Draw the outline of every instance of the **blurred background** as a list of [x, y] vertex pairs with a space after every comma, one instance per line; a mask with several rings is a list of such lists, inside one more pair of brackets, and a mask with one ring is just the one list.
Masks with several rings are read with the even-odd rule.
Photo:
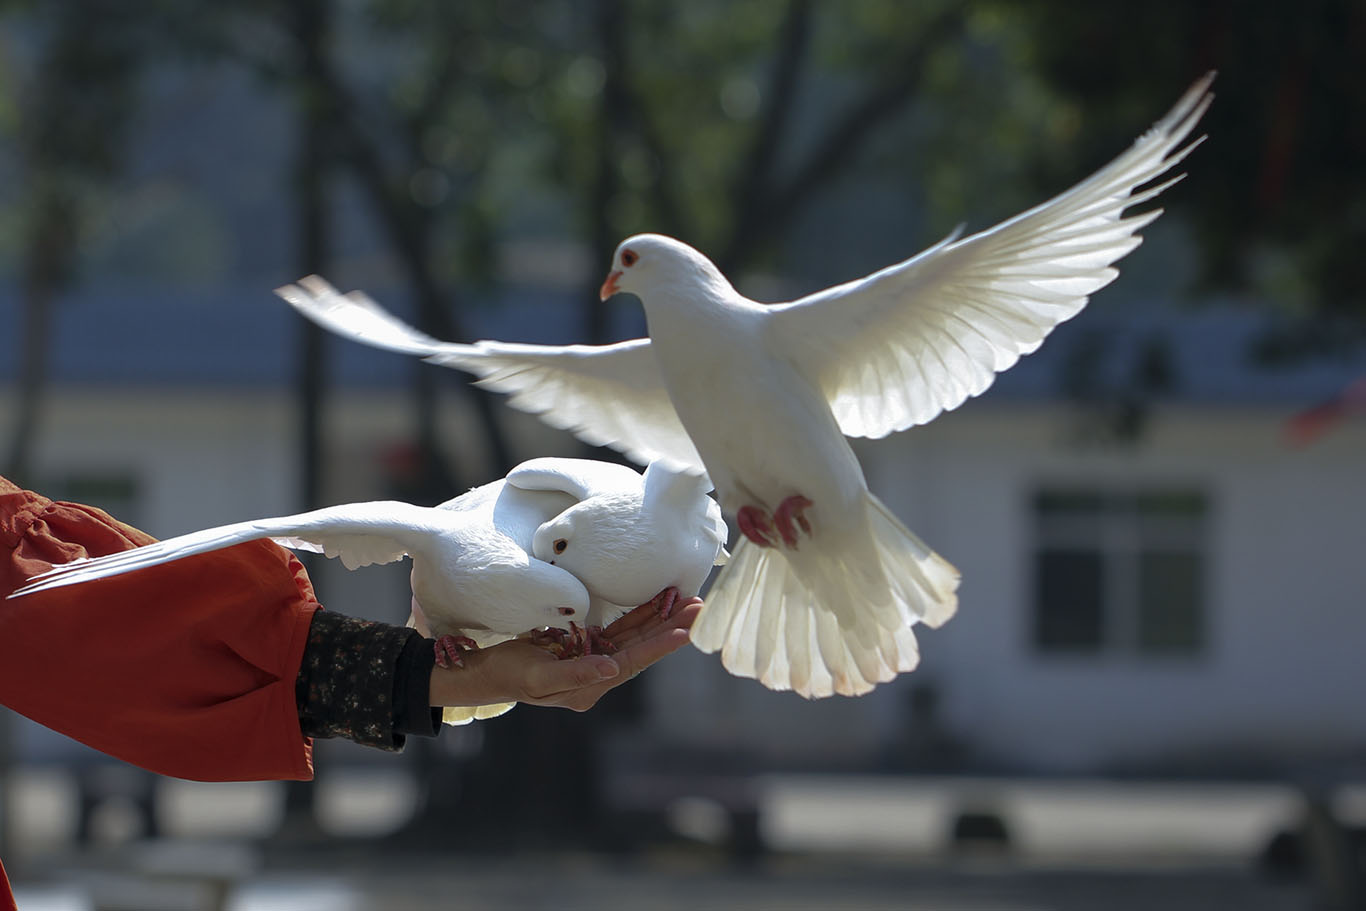
[[[156, 778], [6, 713], [0, 739], [0, 851], [26, 909], [272, 908], [1366, 908], [1366, 839], [1366, 476], [1366, 299], [1359, 276], [1366, 220], [1366, 7], [1352, 0], [1150, 0], [1146, 3], [634, 0], [6, 2], [0, 18], [0, 473], [53, 497], [94, 503], [157, 536], [340, 502], [389, 497], [436, 504], [533, 456], [591, 453], [446, 370], [325, 337], [270, 293], [313, 271], [372, 296], [437, 337], [562, 343], [616, 341], [644, 331], [636, 301], [596, 297], [616, 242], [637, 230], [672, 233], [709, 254], [751, 297], [782, 301], [909, 257], [962, 224], [977, 231], [1063, 190], [1123, 150], [1208, 69], [1220, 70], [1202, 145], [1115, 283], [983, 395], [921, 429], [856, 445], [874, 491], [963, 572], [959, 615], [921, 637], [922, 667], [861, 698], [810, 702], [726, 675], [717, 659], [686, 648], [583, 715], [526, 707], [391, 754], [319, 742], [314, 783], [211, 785]], [[322, 603], [345, 613], [402, 623], [409, 605], [405, 568], [345, 569], [310, 563]]]

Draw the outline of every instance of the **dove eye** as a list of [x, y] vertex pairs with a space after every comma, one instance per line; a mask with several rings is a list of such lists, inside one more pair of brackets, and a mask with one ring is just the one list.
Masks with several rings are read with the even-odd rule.
[[566, 607], [561, 607], [557, 609], [559, 614], [563, 616], [573, 616], [576, 612], [574, 608]]
[[638, 254], [629, 249], [627, 249], [622, 251], [621, 258], [622, 265], [629, 268], [635, 264], [638, 260]]
[[567, 540], [562, 538], [563, 539], [558, 539], [553, 542], [553, 549], [556, 554], [562, 554], [567, 548], [568, 543]]

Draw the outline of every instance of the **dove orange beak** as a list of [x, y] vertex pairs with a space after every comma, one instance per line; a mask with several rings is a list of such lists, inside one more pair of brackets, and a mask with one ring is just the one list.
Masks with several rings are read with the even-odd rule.
[[618, 282], [622, 274], [620, 270], [611, 272], [601, 287], [600, 292], [600, 299], [604, 301], [610, 297], [618, 293]]

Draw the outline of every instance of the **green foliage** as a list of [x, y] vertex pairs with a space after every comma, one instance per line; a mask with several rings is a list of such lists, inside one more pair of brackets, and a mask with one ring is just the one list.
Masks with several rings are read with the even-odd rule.
[[1358, 276], [1359, 251], [1366, 243], [1366, 42], [1366, 6], [1356, 0], [1241, 0], [1237, 4], [1162, 0], [1126, 5], [1118, 16], [1110, 5], [1041, 0], [1018, 20], [1033, 48], [1037, 72], [1086, 112], [1085, 128], [1072, 148], [1053, 160], [1060, 167], [1101, 156], [1135, 123], [1149, 119], [1179, 88], [1205, 69], [1217, 68], [1216, 99], [1204, 126], [1211, 139], [1189, 164], [1193, 178], [1176, 195], [1175, 206], [1198, 227], [1204, 291], [1237, 291], [1276, 305], [1299, 325], [1275, 346], [1284, 355], [1366, 340], [1366, 296]]

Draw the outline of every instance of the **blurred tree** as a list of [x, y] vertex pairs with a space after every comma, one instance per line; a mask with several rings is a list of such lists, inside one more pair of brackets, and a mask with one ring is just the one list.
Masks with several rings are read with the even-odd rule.
[[49, 356], [51, 326], [56, 300], [75, 278], [84, 225], [99, 202], [103, 183], [118, 171], [134, 104], [137, 71], [145, 46], [137, 29], [127, 24], [120, 3], [94, 0], [86, 4], [18, 4], [18, 11], [7, 11], [37, 41], [37, 59], [28, 73], [13, 65], [13, 127], [22, 170], [18, 203], [22, 318], [14, 353], [19, 363], [16, 419], [3, 466], [7, 475], [21, 484], [31, 479], [31, 458], [39, 424]]
[[[595, 263], [605, 267], [615, 243], [634, 231], [653, 230], [676, 234], [705, 250], [728, 272], [742, 271], [779, 252], [793, 221], [829, 188], [860, 165], [862, 153], [882, 130], [897, 124], [925, 92], [929, 67], [943, 49], [956, 47], [965, 22], [956, 4], [871, 2], [837, 8], [801, 0], [761, 0], [669, 6], [622, 0], [599, 0], [593, 17], [580, 16], [580, 28], [588, 31], [581, 56], [570, 58], [561, 77], [545, 84], [547, 125], [558, 136], [548, 174], [581, 200], [578, 208], [589, 221]], [[585, 292], [591, 339], [600, 340], [605, 321], [597, 303], [597, 280]]]
[[[335, 163], [330, 154], [333, 114], [326, 83], [325, 68], [331, 34], [329, 4], [324, 0], [296, 0], [288, 27], [298, 51], [294, 58], [299, 68], [294, 76], [298, 117], [295, 187], [297, 200], [299, 275], [326, 274], [329, 259], [331, 211], [329, 185]], [[302, 510], [322, 508], [326, 469], [323, 420], [326, 350], [324, 329], [310, 322], [302, 320], [296, 392], [300, 419], [299, 480]], [[287, 781], [283, 812], [277, 835], [296, 840], [312, 840], [322, 834], [315, 810], [317, 789], [307, 782]], [[299, 554], [311, 575], [316, 578], [324, 562], [318, 554]]]
[[[21, 321], [12, 352], [19, 365], [15, 418], [2, 466], [4, 475], [21, 484], [32, 484], [32, 457], [40, 426], [51, 344], [51, 328], [56, 301], [75, 278], [84, 223], [99, 200], [102, 184], [118, 170], [132, 105], [139, 58], [138, 34], [125, 26], [119, 3], [95, 0], [76, 9], [72, 5], [6, 4], [0, 9], [33, 35], [38, 52], [28, 72], [18, 60], [7, 60], [7, 122], [19, 151], [18, 231]], [[13, 764], [12, 715], [0, 708], [0, 792], [8, 792]], [[11, 802], [0, 802], [0, 855], [14, 857], [7, 817]]]
[[1286, 320], [1261, 348], [1270, 359], [1347, 350], [1366, 342], [1366, 296], [1356, 266], [1366, 241], [1366, 69], [1366, 6], [1356, 0], [1305, 0], [1291, 5], [1273, 0], [1160, 0], [1126, 7], [1120, 15], [1102, 5], [1046, 0], [1027, 5], [1000, 4], [1004, 15], [1012, 15], [1031, 46], [1029, 63], [1067, 98], [1074, 111], [1086, 111], [1087, 126], [1066, 151], [1040, 163], [1043, 170], [1065, 174], [1078, 161], [1092, 161], [1163, 105], [1173, 89], [1209, 68], [1221, 71], [1214, 88], [1218, 97], [1204, 126], [1211, 139], [1200, 153], [1199, 178], [1182, 187], [1177, 204], [1198, 230], [1202, 290], [1240, 293], [1277, 308]]

